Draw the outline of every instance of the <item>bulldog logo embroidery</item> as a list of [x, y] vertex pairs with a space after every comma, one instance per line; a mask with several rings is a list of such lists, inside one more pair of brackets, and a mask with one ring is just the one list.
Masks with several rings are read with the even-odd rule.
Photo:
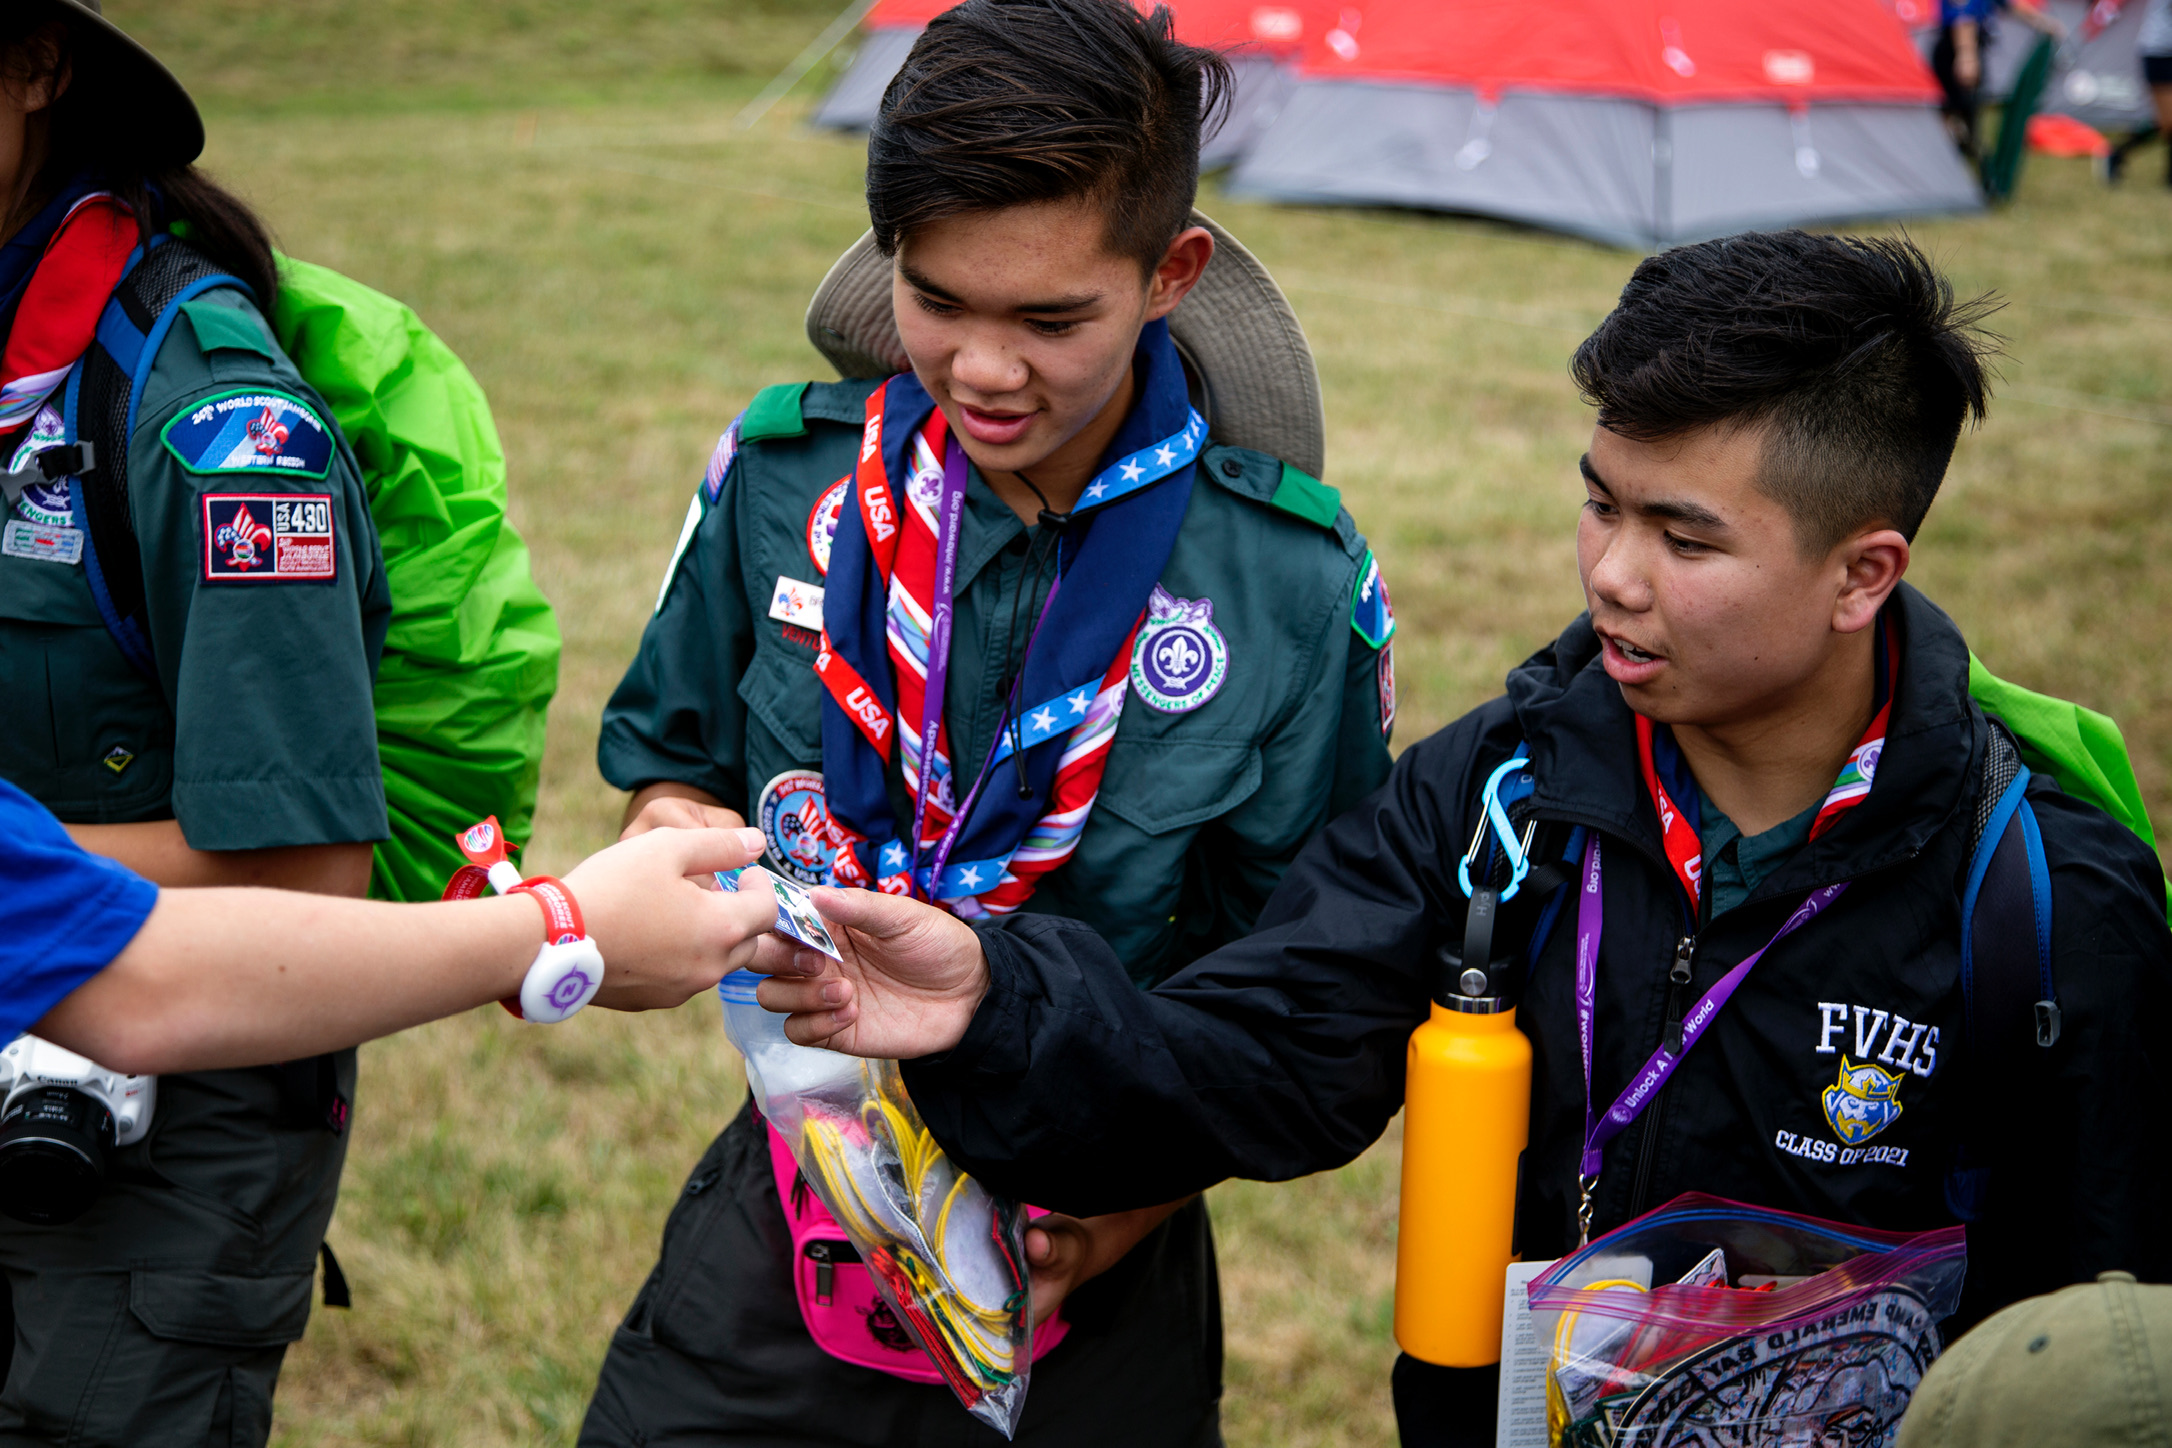
[[1903, 1113], [1897, 1096], [1905, 1077], [1868, 1063], [1856, 1063], [1844, 1055], [1837, 1081], [1821, 1093], [1824, 1114], [1835, 1135], [1848, 1146], [1858, 1146], [1883, 1131]]

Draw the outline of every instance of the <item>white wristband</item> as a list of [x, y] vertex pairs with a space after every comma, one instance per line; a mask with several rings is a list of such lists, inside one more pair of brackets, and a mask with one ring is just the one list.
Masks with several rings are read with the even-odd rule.
[[563, 943], [547, 943], [542, 946], [526, 974], [519, 995], [522, 1018], [530, 1022], [550, 1025], [564, 1021], [592, 1001], [603, 981], [604, 963], [593, 939], [584, 937]]

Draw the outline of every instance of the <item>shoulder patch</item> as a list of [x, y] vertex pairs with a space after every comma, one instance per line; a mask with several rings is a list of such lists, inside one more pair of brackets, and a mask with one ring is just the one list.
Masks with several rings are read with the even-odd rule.
[[1285, 462], [1282, 466], [1281, 479], [1269, 501], [1271, 506], [1328, 529], [1334, 529], [1341, 507], [1339, 491], [1302, 472]]
[[[1375, 651], [1385, 648], [1395, 632], [1396, 622], [1385, 581], [1375, 556], [1369, 549], [1358, 572], [1352, 600], [1352, 623], [1354, 631]], [[1384, 684], [1384, 695], [1392, 699], [1391, 686]]]
[[743, 430], [746, 414], [737, 417], [721, 436], [705, 470], [703, 488], [709, 500], [714, 503], [718, 498], [725, 478], [736, 457]]
[[203, 535], [202, 582], [211, 583], [333, 582], [338, 577], [334, 503], [329, 494], [283, 493], [207, 493], [201, 498]]
[[801, 409], [801, 399], [808, 386], [806, 382], [769, 386], [758, 393], [742, 415], [739, 428], [741, 438], [747, 442], [806, 435], [807, 430]]
[[182, 304], [181, 311], [188, 319], [201, 349], [206, 352], [218, 350], [240, 350], [275, 359], [278, 355], [263, 327], [250, 312], [211, 299], [207, 295]]
[[263, 473], [312, 479], [327, 477], [335, 446], [333, 433], [308, 404], [285, 392], [247, 388], [213, 396], [171, 419], [160, 433], [164, 444], [188, 471], [200, 474]]

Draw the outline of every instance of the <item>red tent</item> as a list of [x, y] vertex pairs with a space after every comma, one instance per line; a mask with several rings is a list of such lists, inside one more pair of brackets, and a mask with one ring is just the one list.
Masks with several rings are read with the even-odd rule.
[[1306, 76], [1465, 86], [1496, 94], [1509, 89], [1636, 98], [1659, 106], [1753, 100], [1936, 103], [1937, 89], [1900, 25], [1878, 0], [1831, 0], [1787, 6], [1751, 6], [1728, 0], [1372, 0], [1342, 9], [1338, 23], [1307, 39], [1303, 62]]
[[[1309, 30], [1323, 29], [1333, 23], [1340, 6], [1313, 0], [1165, 0], [1175, 14], [1179, 38], [1196, 45], [1227, 46], [1250, 43], [1268, 48], [1291, 49], [1301, 44]], [[878, 0], [862, 22], [869, 30], [908, 28], [916, 31], [959, 0]], [[1132, 0], [1138, 10], [1150, 12], [1156, 0]]]
[[1341, 7], [1335, 24], [1306, 37], [1296, 87], [1232, 175], [1233, 192], [1286, 200], [1407, 205], [1503, 216], [1635, 246], [1756, 227], [1975, 208], [1981, 201], [1936, 118], [1937, 89], [1902, 26], [1879, 0], [1800, 0], [1790, 5], [1745, 5], [1732, 0], [1368, 0]]
[[[1293, 65], [1304, 47], [1335, 25], [1342, 8], [1329, 0], [1164, 0], [1175, 14], [1177, 36], [1188, 43], [1228, 50], [1237, 82], [1225, 124], [1203, 144], [1202, 163], [1209, 168], [1232, 162], [1275, 115], [1294, 81]], [[924, 26], [957, 0], [879, 0], [863, 21], [867, 34], [856, 57], [816, 110], [815, 125], [863, 131], [873, 122], [884, 91]], [[1132, 0], [1141, 11], [1150, 10], [1156, 0]]]

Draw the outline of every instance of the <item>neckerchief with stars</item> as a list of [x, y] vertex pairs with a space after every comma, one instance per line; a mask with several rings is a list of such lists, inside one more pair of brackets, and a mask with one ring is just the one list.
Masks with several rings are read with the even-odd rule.
[[[939, 716], [946, 661], [933, 653], [954, 602], [944, 547], [946, 473], [967, 466], [932, 400], [911, 373], [894, 376], [872, 395], [852, 494], [841, 514], [826, 582], [824, 639], [815, 665], [823, 680], [823, 770], [835, 882], [933, 898], [961, 915], [1004, 914], [1025, 903], [1038, 879], [1070, 857], [1090, 813], [1125, 696], [1132, 642], [1188, 507], [1194, 462], [1205, 443], [1206, 425], [1189, 403], [1180, 362], [1164, 321], [1143, 330], [1133, 364], [1139, 394], [1058, 541], [1053, 582], [1005, 704], [1003, 726], [961, 795], [953, 776], [947, 728], [938, 720], [932, 750], [922, 738], [924, 705], [933, 694]], [[923, 803], [919, 840], [901, 839], [883, 778], [892, 740], [897, 744], [908, 790]], [[1022, 748], [1026, 795], [993, 768]]]

